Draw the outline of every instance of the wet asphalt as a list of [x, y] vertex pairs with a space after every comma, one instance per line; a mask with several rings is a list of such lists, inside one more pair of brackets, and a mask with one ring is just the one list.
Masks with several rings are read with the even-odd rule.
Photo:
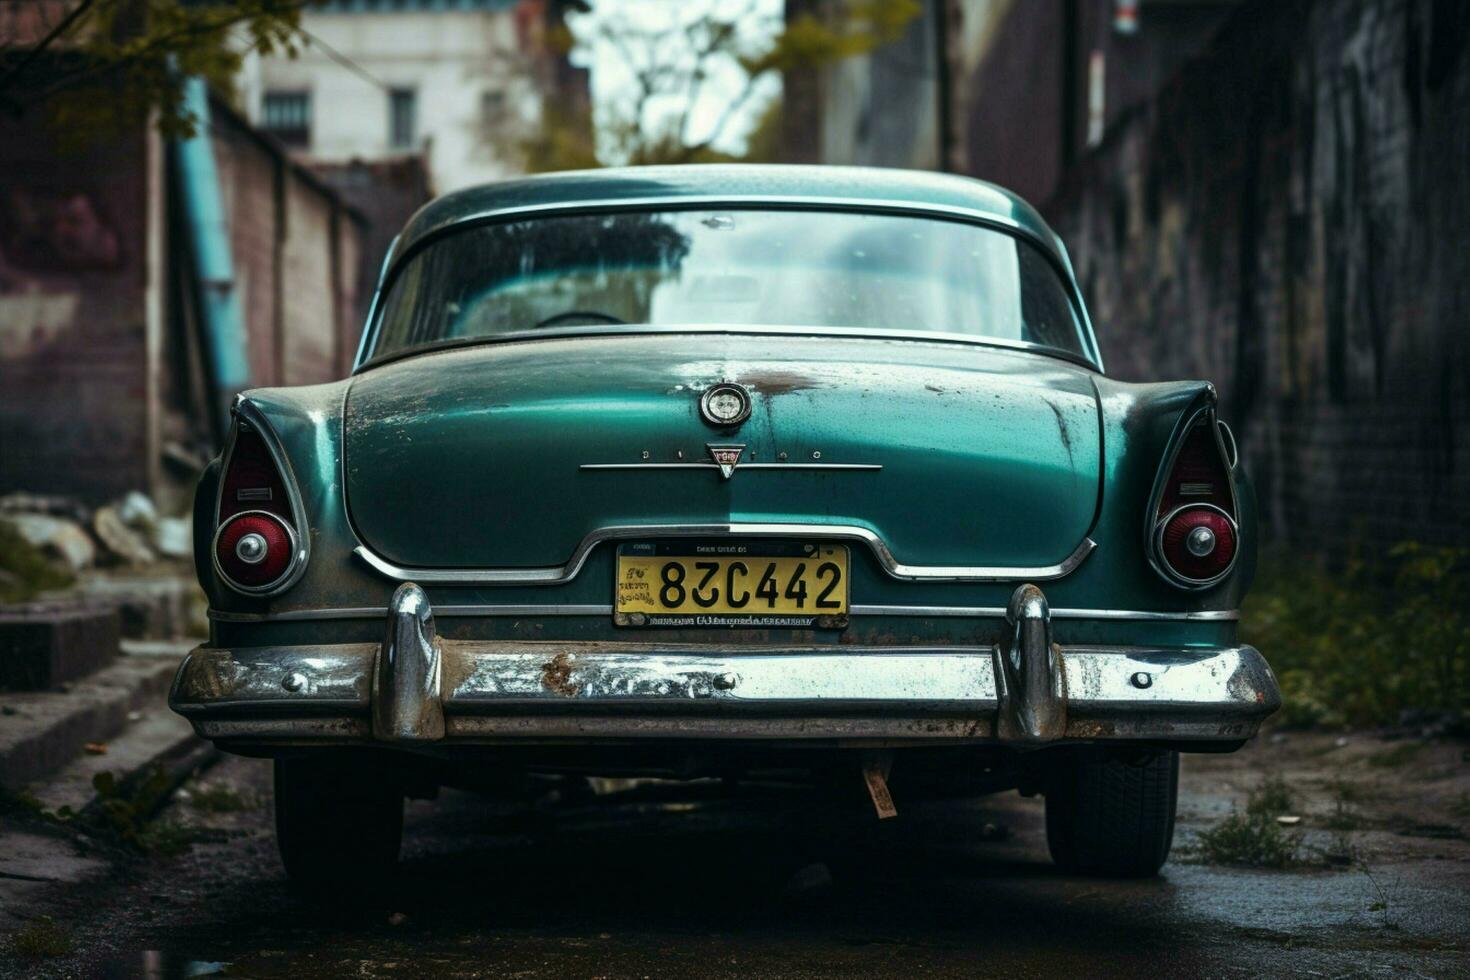
[[1187, 760], [1176, 857], [1156, 880], [1097, 881], [1059, 874], [1046, 856], [1040, 801], [1008, 794], [981, 801], [899, 805], [900, 817], [882, 823], [859, 809], [835, 815], [798, 791], [735, 794], [713, 783], [543, 804], [528, 814], [455, 792], [409, 806], [401, 873], [382, 898], [361, 909], [358, 895], [324, 907], [301, 902], [288, 891], [270, 833], [269, 763], [229, 757], [205, 775], [206, 787], [245, 806], [232, 812], [205, 812], [181, 798], [164, 817], [192, 824], [201, 838], [178, 856], [121, 862], [112, 875], [53, 895], [48, 914], [69, 928], [74, 949], [65, 958], [0, 964], [4, 975], [104, 977], [662, 977], [1453, 976], [1470, 975], [1470, 866], [1463, 841], [1402, 851], [1390, 836], [1361, 867], [1266, 871], [1209, 867], [1187, 859], [1192, 833], [1229, 808], [1229, 775]]

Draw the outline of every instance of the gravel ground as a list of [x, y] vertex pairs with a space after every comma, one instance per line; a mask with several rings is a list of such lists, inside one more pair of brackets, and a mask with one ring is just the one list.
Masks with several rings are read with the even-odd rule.
[[[37, 887], [21, 908], [0, 909], [0, 973], [17, 976], [154, 977], [205, 975], [264, 977], [770, 977], [1163, 975], [1470, 976], [1470, 751], [1463, 742], [1310, 735], [1264, 737], [1233, 757], [1186, 756], [1175, 856], [1155, 881], [1103, 881], [1062, 876], [1047, 859], [1039, 802], [1008, 794], [975, 803], [899, 804], [900, 818], [879, 824], [869, 814], [820, 812], [798, 793], [728, 796], [719, 786], [655, 787], [517, 813], [457, 792], [409, 805], [402, 872], [384, 906], [364, 912], [308, 906], [288, 893], [271, 838], [269, 763], [229, 757], [187, 788], [161, 819], [184, 826], [195, 840], [175, 856], [140, 858], [94, 846], [87, 857], [103, 868], [81, 882]], [[1303, 861], [1286, 871], [1201, 864], [1196, 836], [1231, 813], [1269, 776], [1289, 787]], [[48, 938], [56, 947], [45, 957], [21, 955], [14, 936]]]

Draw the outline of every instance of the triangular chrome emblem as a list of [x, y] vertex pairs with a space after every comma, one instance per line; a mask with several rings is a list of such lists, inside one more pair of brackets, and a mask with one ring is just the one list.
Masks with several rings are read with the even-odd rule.
[[707, 444], [707, 449], [714, 463], [719, 467], [723, 479], [730, 479], [735, 469], [739, 464], [745, 448], [745, 444]]

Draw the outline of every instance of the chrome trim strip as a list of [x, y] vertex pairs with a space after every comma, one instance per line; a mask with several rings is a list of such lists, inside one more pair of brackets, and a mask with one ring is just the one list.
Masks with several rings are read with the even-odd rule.
[[[435, 607], [437, 617], [478, 618], [597, 616], [611, 616], [614, 608], [609, 604], [538, 605], [443, 605]], [[1239, 610], [1206, 610], [1183, 612], [1069, 608], [1051, 609], [1052, 619], [1124, 621], [1224, 622], [1240, 620]], [[228, 623], [350, 620], [354, 619], [377, 620], [386, 616], [386, 606], [293, 610], [277, 613], [240, 613], [210, 609], [208, 619]], [[1006, 607], [919, 606], [854, 604], [849, 607], [850, 616], [901, 616], [931, 618], [1004, 618]]]
[[852, 541], [866, 545], [890, 577], [903, 580], [989, 582], [1054, 580], [1071, 573], [1096, 547], [1095, 541], [1086, 537], [1066, 559], [1054, 565], [1029, 567], [952, 566], [908, 565], [899, 562], [879, 535], [870, 529], [851, 525], [732, 523], [703, 525], [646, 525], [610, 526], [594, 530], [584, 537], [564, 566], [530, 568], [411, 568], [395, 565], [361, 544], [354, 553], [381, 575], [399, 582], [412, 581], [421, 584], [519, 585], [561, 585], [574, 579], [595, 547], [606, 541], [671, 537], [820, 538], [829, 540]]
[[[883, 469], [882, 464], [826, 463], [810, 462], [741, 462], [734, 468], [741, 472], [748, 470], [784, 470], [793, 469], [875, 471]], [[716, 462], [688, 462], [591, 463], [578, 465], [580, 470], [628, 470], [651, 469], [721, 469]]]
[[[609, 604], [539, 604], [535, 605], [440, 605], [435, 607], [435, 615], [439, 617], [472, 618], [517, 617], [611, 616], [614, 608]], [[277, 613], [241, 613], [210, 609], [207, 617], [214, 621], [237, 623], [335, 620], [352, 619], [381, 619], [387, 615], [387, 607], [349, 607], [294, 610]]]
[[[1050, 613], [1052, 619], [1104, 620], [1117, 621], [1177, 621], [1198, 622], [1237, 621], [1240, 616], [1239, 610], [1209, 610], [1178, 612], [1158, 611], [1071, 608], [1051, 608]], [[1003, 618], [1008, 610], [1003, 606], [981, 607], [878, 605], [853, 604], [848, 608], [851, 616], [903, 616], [937, 618]]]

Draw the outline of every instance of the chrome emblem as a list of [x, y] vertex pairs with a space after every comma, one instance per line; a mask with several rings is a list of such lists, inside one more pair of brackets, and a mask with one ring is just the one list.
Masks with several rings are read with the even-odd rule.
[[707, 444], [707, 450], [715, 464], [719, 467], [722, 477], [727, 480], [731, 478], [742, 457], [745, 448], [745, 444]]
[[699, 401], [700, 412], [704, 420], [709, 424], [720, 427], [733, 427], [745, 421], [751, 415], [751, 400], [748, 391], [742, 386], [727, 382], [721, 382], [706, 389]]

